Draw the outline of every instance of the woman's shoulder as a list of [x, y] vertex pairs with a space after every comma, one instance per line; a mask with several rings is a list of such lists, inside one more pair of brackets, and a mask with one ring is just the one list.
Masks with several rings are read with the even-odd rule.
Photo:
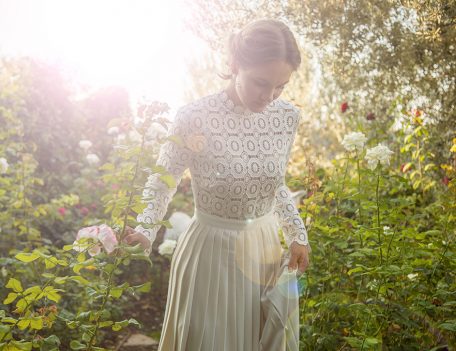
[[300, 109], [294, 104], [288, 100], [281, 98], [275, 99], [272, 108], [278, 111], [285, 112], [285, 113], [290, 112], [295, 114], [298, 115], [301, 113]]
[[200, 114], [206, 112], [210, 112], [216, 110], [218, 110], [221, 106], [220, 96], [220, 92], [215, 92], [198, 98], [192, 101], [181, 106], [178, 110], [179, 112], [188, 116], [196, 113]]

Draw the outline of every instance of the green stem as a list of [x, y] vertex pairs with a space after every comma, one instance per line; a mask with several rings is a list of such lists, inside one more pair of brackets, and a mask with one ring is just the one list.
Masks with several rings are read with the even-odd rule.
[[[115, 259], [114, 268], [110, 272], [108, 278], [106, 291], [103, 297], [102, 303], [97, 313], [96, 320], [95, 328], [88, 345], [88, 351], [92, 350], [92, 345], [96, 338], [99, 327], [99, 322], [100, 316], [109, 298], [109, 294], [111, 289], [111, 285], [114, 272], [122, 261], [122, 259], [119, 260], [118, 257], [119, 251], [116, 251], [115, 255]], [[139, 172], [139, 168], [142, 154], [144, 149], [145, 139], [145, 133], [143, 133], [142, 138], [139, 155], [136, 161], [134, 173], [133, 177], [130, 184], [130, 189], [129, 200], [126, 208], [124, 217], [122, 230], [120, 236], [121, 242], [124, 235], [128, 220], [128, 216], [133, 200], [134, 190], [134, 186], [137, 176]]]
[[145, 141], [145, 133], [143, 133], [142, 138], [139, 155], [136, 161], [134, 174], [130, 185], [131, 190], [130, 191], [128, 204], [125, 210], [125, 214], [124, 217], [122, 230], [120, 235], [120, 239], [122, 240], [124, 235], [128, 220], [128, 214], [129, 214], [133, 198], [134, 192], [134, 184], [136, 180], [139, 169], [141, 158], [143, 152]]
[[338, 192], [336, 198], [336, 216], [337, 216], [339, 212], [340, 200], [340, 196], [344, 189], [345, 183], [346, 178], [348, 170], [349, 158], [348, 153], [347, 156], [347, 160], [346, 164], [343, 178], [341, 186], [338, 190]]
[[119, 260], [117, 256], [118, 256], [118, 251], [116, 251], [115, 255], [115, 259], [114, 268], [109, 272], [107, 284], [107, 288], [103, 297], [103, 300], [101, 305], [98, 311], [97, 311], [95, 328], [88, 345], [88, 351], [92, 350], [92, 345], [95, 340], [99, 327], [100, 316], [109, 298], [109, 295], [111, 288], [112, 279], [114, 271], [118, 268], [119, 264], [122, 260], [122, 259]]
[[[361, 182], [360, 165], [360, 161], [358, 156], [358, 151], [356, 151], [357, 166], [358, 180], [358, 191], [359, 197], [361, 194]], [[358, 197], [359, 215], [359, 216], [360, 224], [362, 219], [361, 212], [361, 199], [362, 198]]]
[[377, 228], [378, 240], [380, 259], [380, 264], [383, 264], [382, 249], [381, 233], [380, 220], [380, 211], [379, 192], [380, 175], [380, 171], [379, 170], [377, 174], [376, 194], [376, 198], [377, 218]]

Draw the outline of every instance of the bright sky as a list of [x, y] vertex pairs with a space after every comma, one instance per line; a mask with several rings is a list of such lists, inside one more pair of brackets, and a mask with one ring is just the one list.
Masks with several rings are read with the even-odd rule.
[[182, 104], [186, 74], [186, 61], [193, 57], [201, 55], [206, 49], [206, 45], [183, 27], [183, 18], [188, 15], [182, 0], [7, 0], [0, 0], [0, 55], [30, 55], [46, 59], [63, 65], [80, 80], [97, 87], [113, 84], [125, 86], [131, 93], [133, 99], [143, 96], [168, 102], [173, 108]]

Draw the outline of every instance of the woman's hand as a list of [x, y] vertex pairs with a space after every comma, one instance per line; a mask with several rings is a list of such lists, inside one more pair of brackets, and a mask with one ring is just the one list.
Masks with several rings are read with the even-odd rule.
[[132, 246], [134, 246], [138, 243], [140, 243], [142, 248], [147, 252], [150, 250], [150, 242], [148, 238], [142, 234], [138, 232], [137, 232], [132, 228], [128, 226], [126, 226], [125, 233], [128, 234], [124, 237], [123, 241], [128, 244]]
[[294, 270], [298, 269], [301, 274], [306, 270], [309, 264], [309, 254], [310, 250], [309, 246], [300, 244], [296, 242], [292, 242], [289, 248], [290, 254], [290, 258], [288, 266], [289, 270]]

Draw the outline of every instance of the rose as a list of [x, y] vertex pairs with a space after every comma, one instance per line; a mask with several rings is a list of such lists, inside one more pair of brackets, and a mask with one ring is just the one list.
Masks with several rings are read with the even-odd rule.
[[346, 112], [346, 111], [348, 108], [349, 107], [347, 102], [343, 102], [341, 105], [341, 109], [342, 113]]
[[360, 150], [364, 147], [365, 143], [367, 140], [366, 136], [361, 132], [352, 132], [346, 135], [345, 134], [343, 141], [341, 142], [344, 147], [347, 151], [353, 151], [356, 149]]
[[95, 240], [95, 245], [91, 246], [88, 252], [92, 256], [98, 255], [101, 251], [102, 248], [104, 248], [108, 254], [112, 253], [118, 244], [117, 238], [112, 228], [111, 228], [105, 224], [101, 224], [103, 225], [86, 227], [79, 230], [77, 234], [76, 239], [73, 244], [73, 249], [79, 252], [83, 251], [91, 245], [83, 244], [80, 242], [82, 238], [89, 238]]
[[380, 163], [384, 165], [389, 165], [389, 161], [390, 157], [394, 152], [390, 150], [387, 146], [380, 144], [379, 144], [375, 147], [367, 150], [365, 158], [368, 162], [368, 167], [372, 170], [374, 170], [377, 166]]
[[186, 230], [191, 220], [191, 217], [185, 213], [178, 211], [176, 211], [170, 216], [168, 220], [172, 227], [173, 228], [167, 228], [164, 235], [164, 239], [177, 240], [180, 235]]
[[172, 255], [176, 246], [177, 242], [176, 240], [165, 239], [162, 243], [158, 248], [160, 254], [163, 255]]
[[91, 153], [86, 156], [86, 158], [87, 160], [90, 165], [95, 165], [99, 163], [100, 161], [99, 157], [95, 154]]
[[109, 136], [110, 135], [117, 135], [119, 132], [119, 127], [114, 126], [110, 128], [109, 128], [107, 132]]
[[80, 147], [85, 150], [87, 151], [92, 145], [92, 142], [88, 140], [80, 140], [79, 143], [79, 147]]

